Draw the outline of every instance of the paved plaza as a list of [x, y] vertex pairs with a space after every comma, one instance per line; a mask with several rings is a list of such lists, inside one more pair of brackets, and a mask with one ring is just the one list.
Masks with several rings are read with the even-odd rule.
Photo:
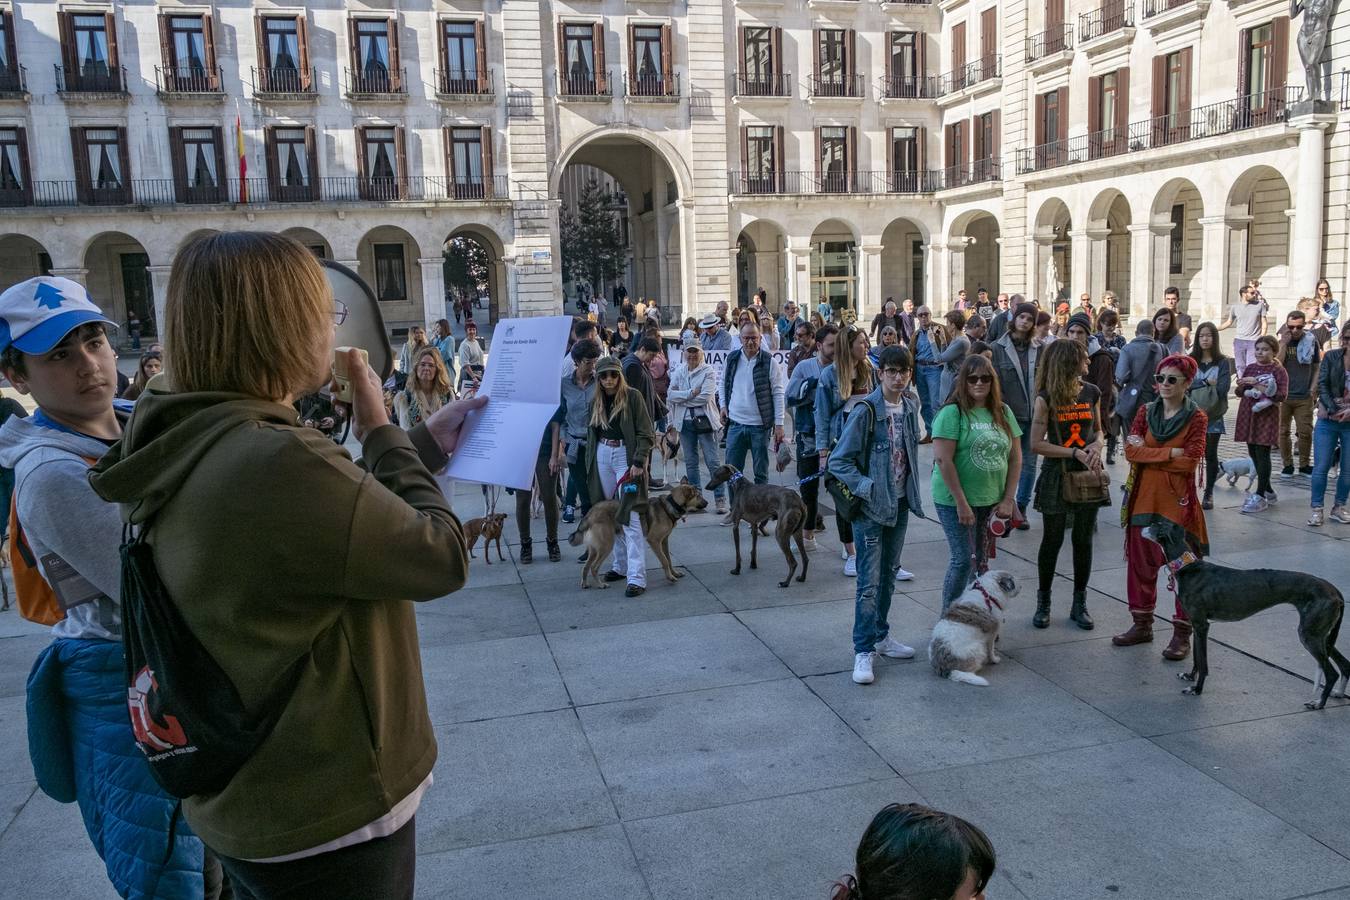
[[[419, 897], [820, 899], [852, 865], [853, 848], [872, 814], [891, 801], [920, 801], [964, 815], [988, 830], [1000, 857], [989, 897], [1070, 900], [1086, 898], [1350, 898], [1350, 703], [1334, 700], [1323, 713], [1303, 711], [1312, 664], [1295, 637], [1296, 612], [1286, 607], [1212, 629], [1210, 678], [1203, 698], [1183, 697], [1175, 665], [1159, 658], [1168, 630], [1153, 645], [1119, 650], [1108, 639], [1127, 625], [1119, 508], [1101, 513], [1089, 602], [1098, 629], [1086, 633], [1067, 622], [1069, 547], [1062, 553], [1051, 628], [1031, 629], [1038, 529], [1005, 540], [995, 563], [1022, 580], [1003, 634], [1004, 663], [988, 672], [993, 686], [982, 690], [937, 679], [924, 660], [879, 662], [877, 683], [863, 688], [850, 682], [853, 580], [844, 578], [833, 531], [821, 539], [806, 585], [777, 588], [784, 564], [773, 548], [761, 554], [761, 569], [731, 577], [731, 536], [712, 513], [692, 516], [672, 536], [673, 556], [687, 577], [669, 586], [649, 553], [649, 592], [627, 600], [620, 589], [582, 591], [573, 547], [560, 564], [546, 562], [537, 520], [534, 565], [518, 566], [513, 536], [506, 563], [475, 561], [466, 590], [418, 608], [424, 673], [440, 750], [435, 783], [418, 813]], [[0, 615], [0, 897], [30, 900], [113, 897], [75, 806], [60, 806], [36, 790], [25, 746], [23, 680], [47, 635], [10, 612]], [[1305, 527], [1307, 487], [1282, 483], [1280, 503], [1266, 516], [1240, 516], [1240, 491], [1221, 486], [1209, 520], [1216, 561], [1244, 567], [1278, 566], [1318, 573], [1350, 589], [1350, 526]], [[891, 611], [894, 634], [922, 646], [937, 616], [947, 548], [936, 523], [912, 519], [902, 563], [916, 574]], [[476, 487], [459, 485], [456, 511], [475, 515], [483, 503]]]

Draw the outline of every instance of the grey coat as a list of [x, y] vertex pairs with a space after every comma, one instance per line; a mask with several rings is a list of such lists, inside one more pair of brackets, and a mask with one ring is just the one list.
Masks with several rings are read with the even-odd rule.
[[1120, 389], [1116, 405], [1116, 414], [1126, 423], [1132, 422], [1137, 410], [1156, 396], [1152, 379], [1158, 365], [1167, 355], [1166, 347], [1149, 337], [1140, 335], [1134, 338], [1122, 349], [1115, 370], [1115, 380]]

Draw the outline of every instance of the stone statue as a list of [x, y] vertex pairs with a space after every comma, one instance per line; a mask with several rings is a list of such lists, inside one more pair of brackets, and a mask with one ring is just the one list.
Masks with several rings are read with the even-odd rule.
[[[1295, 42], [1304, 68], [1308, 101], [1329, 100], [1329, 88], [1324, 82], [1329, 79], [1329, 61], [1323, 61], [1327, 46], [1330, 20], [1335, 0], [1291, 0], [1290, 19], [1296, 18], [1302, 11], [1303, 19]], [[1328, 73], [1325, 81], [1322, 72], [1324, 62], [1327, 63]]]
[[1057, 266], [1052, 250], [1048, 258], [1045, 275], [1046, 279], [1046, 302], [1051, 305], [1058, 299], [1061, 288]]

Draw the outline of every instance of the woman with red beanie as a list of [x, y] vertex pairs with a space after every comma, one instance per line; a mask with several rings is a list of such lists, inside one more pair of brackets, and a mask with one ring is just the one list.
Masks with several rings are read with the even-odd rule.
[[[1208, 555], [1207, 532], [1195, 486], [1195, 471], [1205, 457], [1207, 417], [1188, 396], [1188, 389], [1198, 370], [1196, 362], [1188, 356], [1173, 353], [1159, 362], [1154, 377], [1158, 398], [1138, 410], [1126, 441], [1125, 456], [1130, 465], [1121, 524], [1126, 528], [1127, 596], [1133, 623], [1130, 629], [1112, 639], [1116, 647], [1151, 642], [1158, 570], [1168, 562], [1160, 546], [1142, 536], [1142, 529], [1164, 518], [1185, 527], [1191, 551], [1200, 556]], [[1182, 660], [1189, 654], [1191, 626], [1178, 599], [1176, 604], [1172, 639], [1162, 655], [1168, 660]]]

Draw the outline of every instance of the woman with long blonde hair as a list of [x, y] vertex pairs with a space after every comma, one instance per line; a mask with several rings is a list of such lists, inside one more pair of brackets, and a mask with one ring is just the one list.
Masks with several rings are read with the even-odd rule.
[[[837, 336], [834, 362], [824, 367], [819, 376], [814, 414], [816, 427], [815, 444], [822, 471], [826, 468], [829, 455], [842, 433], [847, 415], [877, 386], [876, 372], [868, 357], [869, 341], [866, 331], [855, 324], [847, 324]], [[844, 574], [849, 577], [856, 577], [856, 559], [852, 523], [836, 515], [837, 528], [845, 556]]]
[[647, 498], [647, 473], [644, 469], [656, 437], [645, 400], [639, 391], [626, 384], [619, 361], [613, 357], [603, 357], [596, 366], [598, 387], [593, 398], [588, 430], [589, 490], [593, 504], [612, 498], [620, 499], [619, 521], [622, 539], [615, 541], [611, 570], [603, 577], [609, 582], [627, 578], [626, 597], [636, 597], [645, 592], [645, 549], [642, 528], [637, 513], [632, 511], [633, 503]]
[[404, 389], [397, 394], [394, 401], [394, 410], [401, 428], [408, 430], [423, 422], [429, 416], [453, 400], [455, 396], [448, 374], [439, 351], [434, 345], [420, 349], [413, 358], [413, 368]]

